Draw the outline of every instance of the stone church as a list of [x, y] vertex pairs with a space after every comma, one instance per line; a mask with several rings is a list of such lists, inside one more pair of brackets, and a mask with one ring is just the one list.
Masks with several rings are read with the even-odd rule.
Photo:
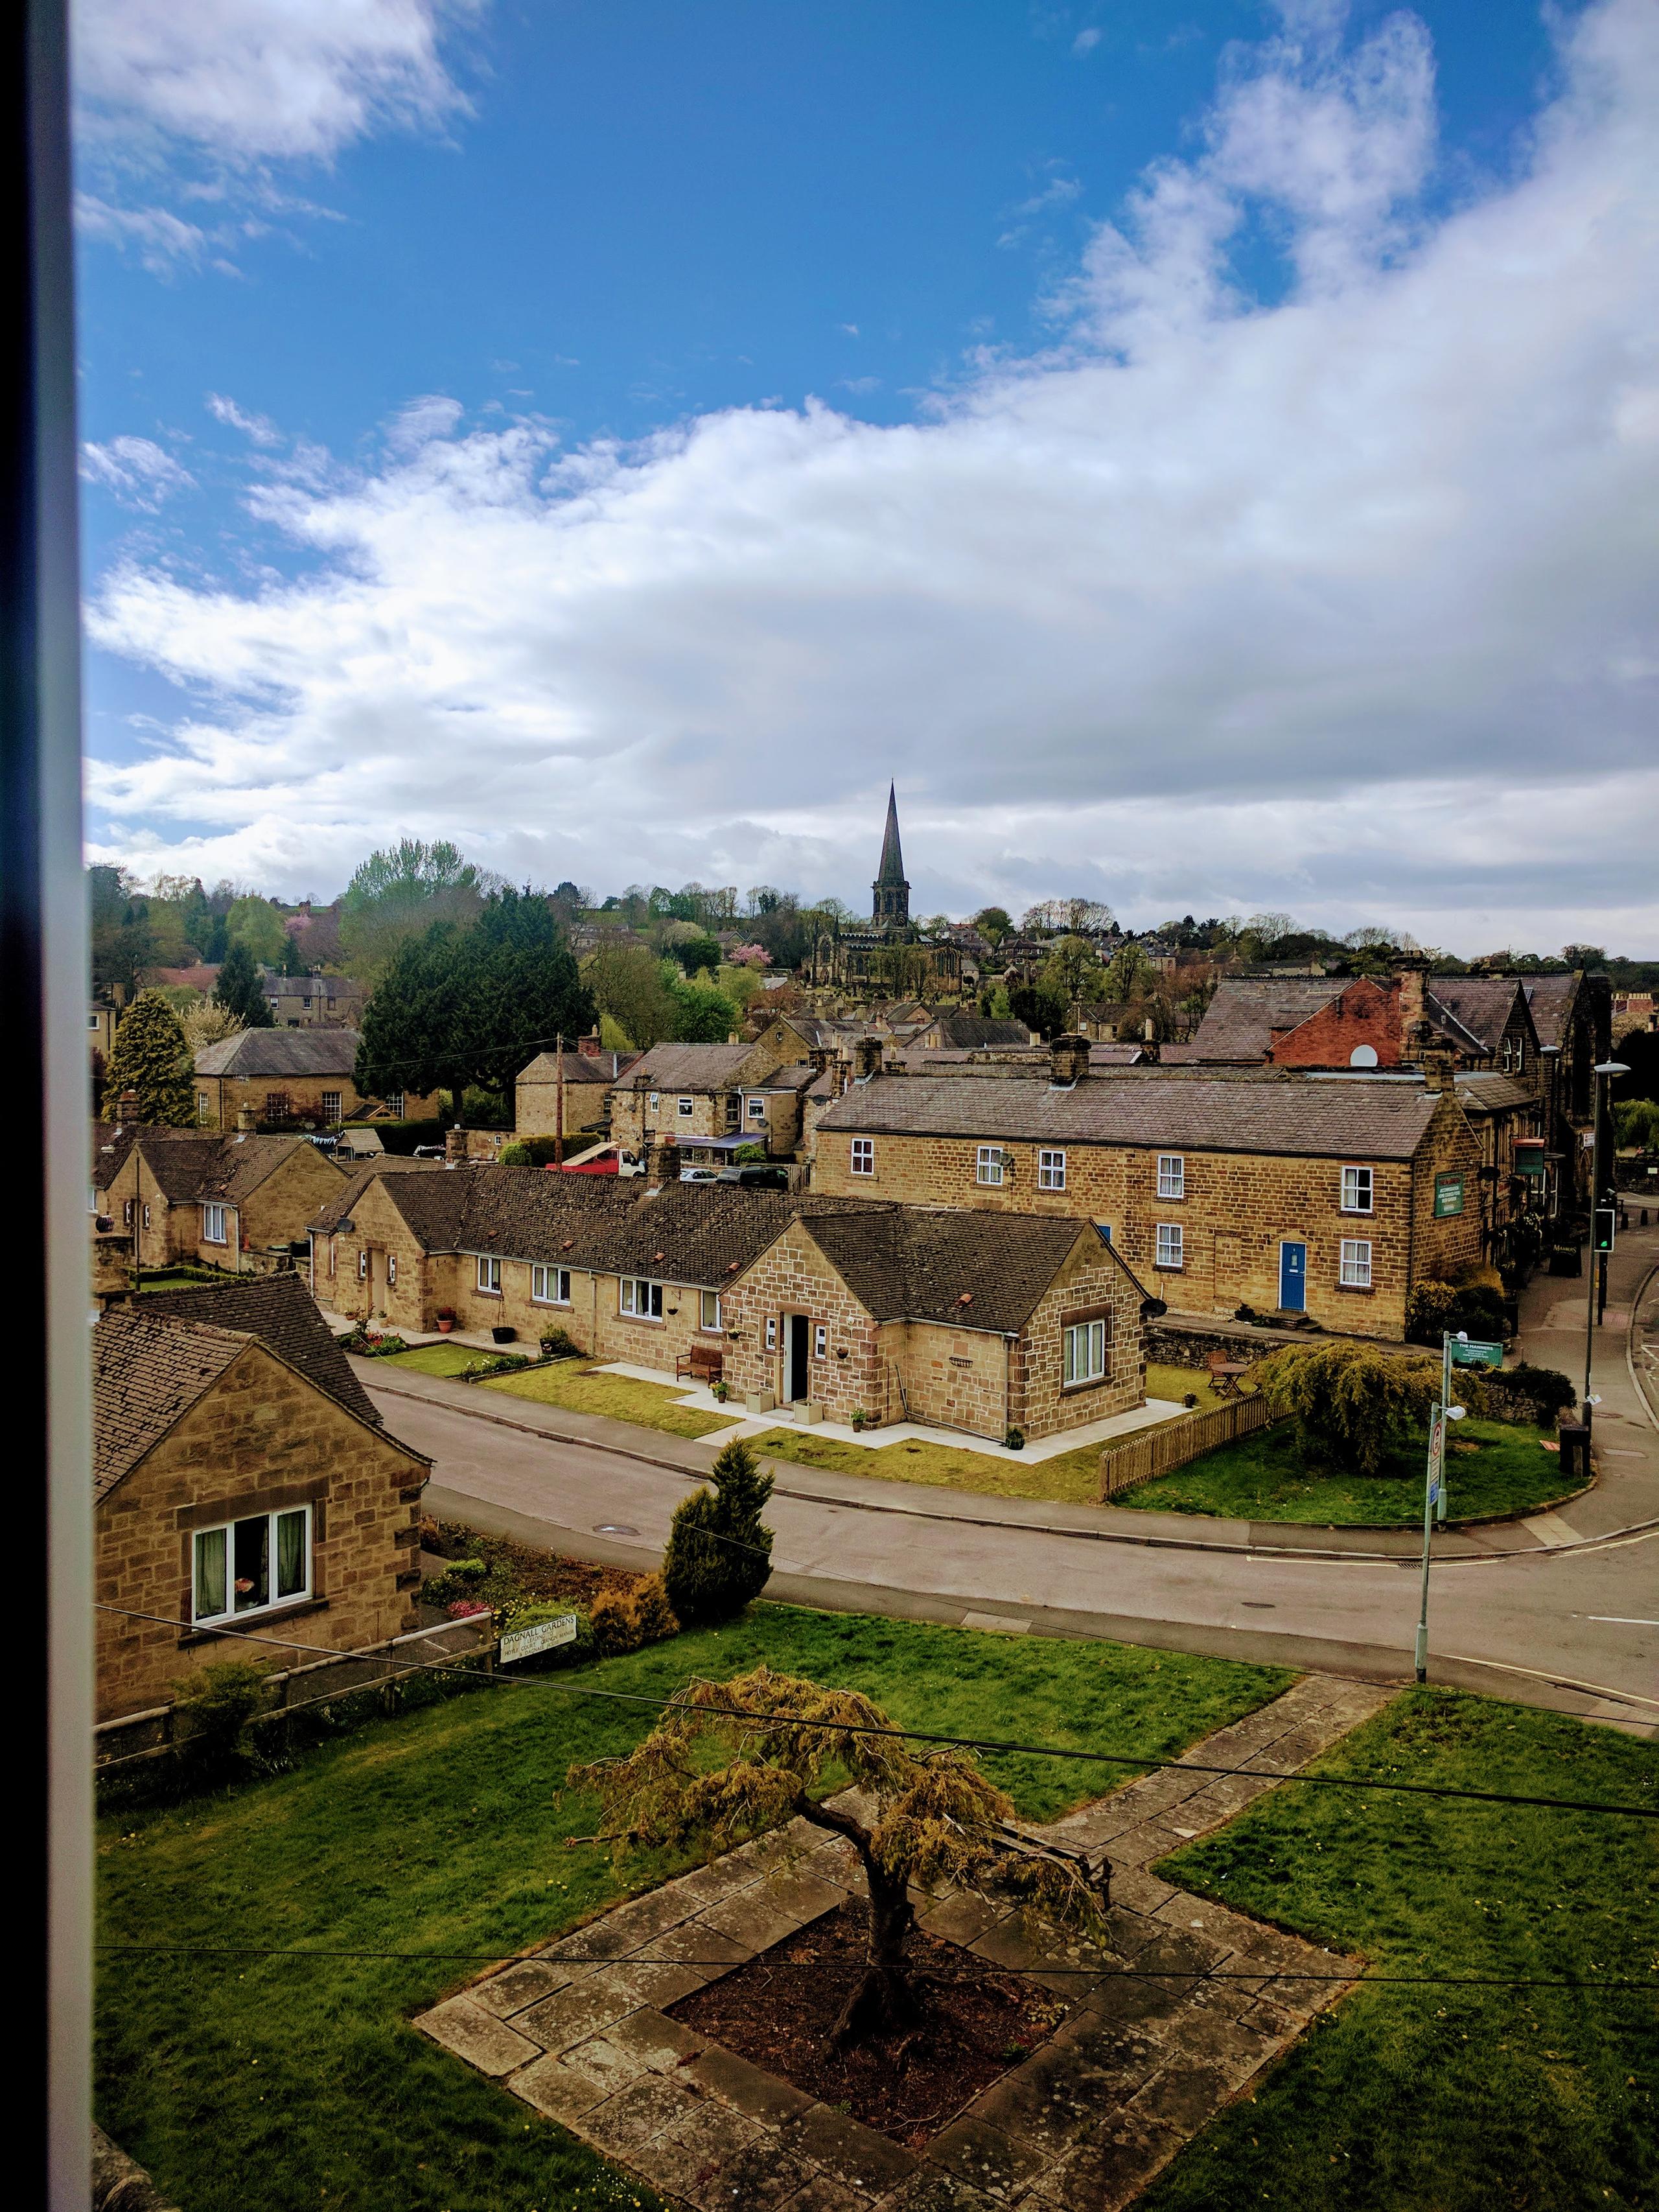
[[909, 914], [910, 885], [905, 878], [894, 786], [890, 787], [878, 872], [872, 886], [872, 908], [869, 921], [831, 925], [821, 933], [813, 949], [806, 980], [811, 986], [858, 999], [931, 1000], [961, 994], [961, 955], [954, 944], [923, 939]]

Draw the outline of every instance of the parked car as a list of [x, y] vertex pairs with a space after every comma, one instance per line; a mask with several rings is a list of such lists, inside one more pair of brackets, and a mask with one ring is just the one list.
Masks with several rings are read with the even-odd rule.
[[715, 1179], [722, 1183], [735, 1183], [744, 1187], [775, 1191], [787, 1191], [789, 1185], [787, 1174], [782, 1167], [774, 1165], [746, 1164], [720, 1170]]
[[442, 1159], [447, 1157], [447, 1148], [443, 1146], [416, 1146], [411, 1157], [417, 1158]]
[[721, 1179], [721, 1171], [708, 1167], [685, 1167], [679, 1171], [678, 1179], [681, 1182], [700, 1183], [714, 1182]]

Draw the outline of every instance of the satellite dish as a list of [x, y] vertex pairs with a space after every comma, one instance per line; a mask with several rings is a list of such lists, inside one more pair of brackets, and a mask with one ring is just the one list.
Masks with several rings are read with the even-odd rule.
[[1349, 1063], [1351, 1066], [1359, 1068], [1374, 1068], [1379, 1065], [1377, 1049], [1370, 1044], [1361, 1044], [1355, 1047], [1351, 1053]]

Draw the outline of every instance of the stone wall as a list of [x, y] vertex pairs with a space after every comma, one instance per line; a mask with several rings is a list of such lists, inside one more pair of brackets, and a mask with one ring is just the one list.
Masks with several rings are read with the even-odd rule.
[[[198, 1075], [193, 1079], [198, 1099], [207, 1101], [201, 1124], [209, 1128], [235, 1129], [240, 1111], [246, 1107], [260, 1122], [267, 1118], [268, 1100], [276, 1094], [286, 1095], [292, 1116], [322, 1122], [324, 1093], [340, 1095], [342, 1119], [364, 1118], [379, 1103], [359, 1093], [349, 1074], [315, 1077], [298, 1075], [244, 1079]], [[410, 1094], [404, 1095], [404, 1119], [422, 1121], [437, 1118], [439, 1109], [437, 1094]]]
[[[1146, 1358], [1140, 1291], [1107, 1252], [1094, 1253], [1082, 1243], [1030, 1318], [1014, 1352], [1015, 1393], [1012, 1421], [1032, 1441], [1126, 1412], [1144, 1403]], [[1103, 1309], [1107, 1327], [1107, 1374], [1098, 1382], [1069, 1389], [1063, 1382], [1063, 1331], [1066, 1326]]]
[[[737, 1279], [728, 1297], [726, 1378], [739, 1393], [769, 1392], [782, 1402], [786, 1341], [784, 1316], [805, 1312], [809, 1319], [809, 1399], [823, 1406], [826, 1419], [844, 1422], [861, 1410], [872, 1426], [903, 1416], [884, 1340], [893, 1333], [880, 1329], [797, 1220]], [[817, 1357], [811, 1329], [819, 1324], [827, 1330], [823, 1356]], [[775, 1345], [765, 1343], [768, 1320], [776, 1323]]]
[[159, 1705], [194, 1667], [258, 1650], [165, 1623], [189, 1621], [191, 1609], [191, 1544], [193, 1529], [308, 1502], [313, 1509], [313, 1596], [246, 1619], [245, 1626], [330, 1649], [356, 1649], [417, 1626], [414, 1595], [418, 1586], [416, 1506], [427, 1466], [393, 1439], [360, 1421], [257, 1343], [249, 1343], [197, 1405], [95, 1508], [94, 1589], [98, 1602], [163, 1616], [155, 1622], [97, 1614], [97, 1707], [100, 1719]]

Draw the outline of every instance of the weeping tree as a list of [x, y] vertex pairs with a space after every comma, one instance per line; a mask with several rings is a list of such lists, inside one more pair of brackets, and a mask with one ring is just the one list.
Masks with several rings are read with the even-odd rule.
[[926, 1978], [908, 1961], [915, 1922], [910, 1886], [1018, 1895], [1060, 1923], [1097, 1932], [1103, 1899], [1077, 1861], [1018, 1845], [1012, 1802], [958, 1748], [912, 1749], [880, 1707], [864, 1696], [761, 1668], [724, 1682], [694, 1680], [666, 1708], [654, 1729], [630, 1756], [571, 1768], [569, 1784], [598, 1792], [603, 1810], [599, 1835], [621, 1859], [635, 1850], [702, 1844], [720, 1852], [796, 1817], [846, 1840], [856, 1853], [867, 1882], [869, 1920], [866, 1964], [830, 2035], [833, 2050], [910, 2036], [926, 2022]]
[[[1296, 1421], [1304, 1455], [1367, 1477], [1380, 1473], [1391, 1449], [1426, 1430], [1434, 1401], [1440, 1396], [1441, 1360], [1389, 1354], [1361, 1344], [1332, 1344], [1316, 1347], [1286, 1347], [1257, 1364], [1251, 1376], [1273, 1416]], [[1486, 1397], [1477, 1376], [1458, 1369], [1453, 1380], [1456, 1400], [1475, 1413], [1483, 1410]]]

